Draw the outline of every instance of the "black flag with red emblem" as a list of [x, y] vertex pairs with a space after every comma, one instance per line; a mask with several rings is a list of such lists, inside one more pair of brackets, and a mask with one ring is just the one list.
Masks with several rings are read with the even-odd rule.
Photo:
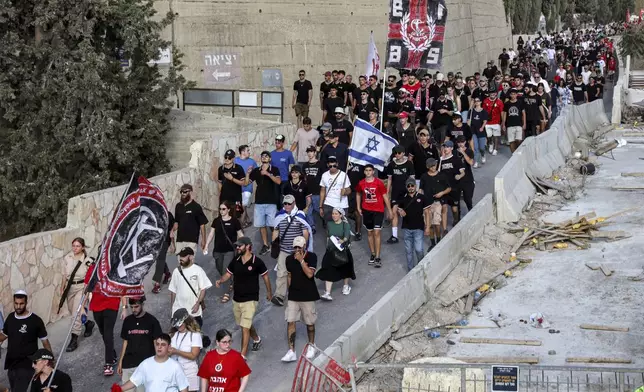
[[142, 281], [159, 255], [168, 234], [168, 209], [163, 195], [160, 189], [145, 178], [135, 173], [132, 178], [116, 208], [112, 219], [99, 250], [96, 273], [88, 286], [88, 293], [98, 288], [104, 295], [112, 297], [143, 295]]
[[444, 0], [391, 0], [390, 5], [386, 66], [398, 69], [436, 69], [441, 68], [445, 27], [447, 16], [447, 9]]

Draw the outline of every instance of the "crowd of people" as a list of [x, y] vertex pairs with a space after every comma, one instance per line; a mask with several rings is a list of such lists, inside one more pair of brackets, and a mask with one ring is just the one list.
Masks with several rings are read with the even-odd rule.
[[[513, 153], [525, 138], [545, 132], [565, 105], [576, 105], [602, 98], [605, 82], [616, 72], [612, 41], [599, 29], [563, 32], [526, 41], [519, 37], [516, 48], [503, 49], [496, 64], [491, 60], [482, 71], [466, 76], [460, 72], [432, 73], [416, 70], [402, 70], [401, 79], [389, 74], [382, 86], [375, 75], [359, 76], [357, 86], [343, 70], [326, 72], [317, 98], [303, 70], [294, 84], [292, 104], [299, 122], [293, 141], [276, 134], [274, 149], [260, 152], [258, 162], [251, 158], [250, 146], [244, 145], [226, 151], [217, 173], [220, 201], [216, 216], [211, 223], [188, 183], [180, 187], [180, 200], [170, 215], [168, 235], [156, 264], [151, 293], [159, 294], [167, 283], [171, 305], [171, 331], [163, 331], [159, 319], [145, 310], [145, 297], [110, 298], [97, 291], [86, 297], [81, 294], [96, 266], [81, 237], [74, 239], [65, 260], [62, 295], [70, 314], [80, 307], [82, 314], [73, 325], [67, 352], [77, 350], [81, 333], [88, 339], [96, 325], [104, 343], [103, 376], [119, 375], [122, 382], [113, 384], [112, 391], [245, 391], [251, 371], [246, 362], [248, 354], [262, 349], [262, 338], [253, 321], [260, 301], [260, 281], [264, 284], [266, 297], [275, 307], [284, 307], [287, 336], [285, 362], [296, 361], [296, 322], [305, 324], [308, 343], [315, 344], [316, 301], [332, 301], [333, 283], [342, 282], [341, 295], [351, 295], [351, 281], [356, 279], [355, 262], [381, 269], [383, 263], [398, 263], [396, 259], [382, 260], [382, 229], [391, 227], [386, 244], [404, 243], [407, 270], [412, 270], [461, 218], [463, 202], [469, 211], [473, 206], [476, 170], [508, 144]], [[3, 323], [0, 343], [8, 339], [5, 367], [12, 392], [39, 391], [51, 383], [56, 391], [71, 391], [71, 377], [59, 369], [50, 381], [55, 363], [43, 320], [27, 309], [28, 294], [21, 289], [13, 295], [14, 310]], [[349, 163], [349, 148], [358, 117], [397, 141], [385, 169]], [[238, 352], [232, 349], [232, 334], [223, 328], [215, 334], [215, 348], [207, 352], [211, 339], [202, 331], [206, 297], [213, 285], [224, 288], [221, 303], [232, 301], [232, 314], [242, 333]], [[195, 261], [195, 255], [212, 253], [218, 277], [213, 280]], [[351, 250], [362, 238], [363, 229], [367, 231], [368, 260], [355, 260]], [[122, 319], [120, 354], [115, 351], [114, 328], [118, 318]], [[315, 100], [323, 120], [319, 127], [313, 127], [310, 113]], [[170, 273], [165, 262], [166, 253], [177, 254], [178, 266]], [[322, 256], [315, 253], [313, 245], [318, 228], [325, 234], [316, 238], [324, 243]], [[269, 277], [269, 259], [275, 259], [276, 278], [274, 288]], [[252, 225], [260, 231], [260, 242], [254, 242], [247, 233]], [[316, 353], [311, 345], [304, 355], [311, 359]], [[319, 292], [316, 280], [323, 282], [323, 293]]]

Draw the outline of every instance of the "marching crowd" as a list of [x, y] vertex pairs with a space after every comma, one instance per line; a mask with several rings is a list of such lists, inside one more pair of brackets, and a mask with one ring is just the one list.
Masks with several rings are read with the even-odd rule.
[[[315, 343], [316, 301], [332, 301], [333, 282], [341, 282], [343, 295], [350, 295], [355, 274], [354, 262], [380, 268], [384, 262], [398, 262], [381, 258], [382, 229], [391, 226], [387, 245], [403, 241], [409, 271], [424, 257], [461, 218], [461, 200], [470, 211], [473, 204], [476, 169], [486, 163], [487, 155], [496, 156], [505, 143], [513, 153], [525, 138], [545, 132], [565, 105], [576, 105], [602, 98], [606, 75], [611, 80], [615, 70], [612, 41], [604, 36], [602, 28], [543, 36], [502, 51], [496, 64], [490, 60], [485, 69], [467, 77], [460, 72], [434, 73], [411, 70], [401, 71], [401, 80], [390, 74], [382, 87], [374, 75], [359, 76], [357, 86], [343, 70], [325, 73], [316, 98], [303, 70], [294, 84], [292, 105], [298, 119], [298, 128], [293, 141], [276, 134], [273, 151], [262, 151], [256, 163], [247, 145], [226, 151], [218, 173], [220, 200], [216, 216], [211, 222], [193, 195], [193, 186], [185, 183], [180, 189], [180, 199], [170, 217], [169, 233], [154, 271], [152, 294], [159, 294], [167, 283], [171, 305], [171, 331], [164, 332], [158, 319], [145, 310], [145, 297], [112, 298], [95, 291], [82, 304], [82, 293], [96, 265], [87, 254], [84, 239], [75, 238], [64, 264], [63, 298], [71, 314], [79, 307], [83, 313], [74, 324], [67, 351], [77, 350], [80, 334], [90, 337], [96, 325], [104, 342], [104, 376], [118, 373], [122, 382], [113, 384], [112, 391], [245, 391], [251, 371], [245, 360], [249, 351], [259, 351], [263, 340], [253, 323], [260, 297], [260, 281], [265, 287], [266, 298], [277, 307], [284, 307], [288, 349], [281, 361], [296, 361], [296, 322], [305, 323], [308, 343]], [[0, 341], [8, 340], [5, 365], [12, 391], [72, 391], [70, 376], [59, 369], [51, 379], [55, 360], [43, 320], [27, 309], [28, 294], [21, 290], [14, 293], [14, 311], [4, 320]], [[207, 292], [214, 285], [211, 278], [195, 261], [195, 255], [211, 252], [218, 275], [214, 286], [224, 288], [221, 303], [232, 301], [232, 314], [242, 332], [239, 352], [232, 349], [232, 334], [223, 328], [215, 334], [215, 348], [209, 351], [210, 338], [202, 332]], [[357, 117], [398, 142], [385, 169], [349, 163], [349, 149]], [[354, 260], [351, 250], [365, 229], [370, 259]], [[314, 235], [323, 230], [324, 255], [317, 255], [313, 249]], [[113, 331], [118, 317], [122, 320], [120, 353], [116, 352]], [[323, 119], [321, 126], [313, 128], [310, 116], [315, 101]], [[164, 259], [167, 252], [178, 255], [178, 267], [170, 273]], [[269, 278], [268, 258], [275, 259], [275, 288]], [[254, 242], [246, 233], [251, 226], [259, 229], [261, 242]], [[311, 346], [303, 355], [311, 359], [316, 353]], [[320, 293], [315, 279], [325, 282]]]

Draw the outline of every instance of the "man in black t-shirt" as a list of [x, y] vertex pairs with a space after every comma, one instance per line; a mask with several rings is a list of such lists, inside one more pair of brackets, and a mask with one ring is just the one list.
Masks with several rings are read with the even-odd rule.
[[272, 290], [267, 268], [262, 260], [252, 253], [252, 241], [247, 237], [241, 237], [234, 243], [238, 254], [230, 263], [224, 276], [215, 282], [218, 289], [222, 284], [233, 277], [233, 312], [236, 323], [242, 328], [241, 354], [246, 359], [249, 341], [253, 338], [252, 351], [258, 351], [261, 346], [262, 342], [256, 330], [252, 324], [254, 316], [258, 306], [259, 296], [259, 276], [264, 281], [266, 288], [266, 297], [269, 303], [272, 299]]
[[[159, 322], [155, 317], [144, 310], [145, 295], [140, 297], [130, 297], [128, 301], [132, 314], [128, 316], [124, 319], [120, 335], [123, 343], [117, 369], [117, 373], [121, 376], [122, 383], [127, 382], [141, 362], [150, 357], [155, 355], [154, 339], [163, 333]], [[141, 392], [143, 388], [136, 388], [137, 392]]]
[[[72, 382], [70, 376], [58, 368], [52, 377], [52, 375], [55, 364], [54, 357], [50, 350], [44, 349], [39, 349], [35, 354], [29, 357], [33, 364], [34, 376], [33, 380], [32, 380], [30, 392], [40, 392], [49, 387], [51, 391], [58, 392], [72, 392]], [[47, 387], [50, 383], [50, 377], [52, 379], [51, 386]], [[17, 391], [19, 389], [13, 389]]]
[[[333, 81], [332, 76], [332, 72], [328, 71], [324, 74], [325, 79], [320, 85], [320, 110], [322, 110], [323, 114], [324, 114], [324, 105], [326, 100], [329, 96], [330, 92], [330, 88]], [[324, 119], [324, 115], [323, 116], [323, 121]]]
[[[474, 162], [474, 153], [463, 136], [459, 136], [456, 140], [457, 149], [456, 154], [461, 159], [462, 165], [465, 169], [465, 176], [458, 182], [462, 193], [463, 200], [468, 208], [468, 213], [473, 207], [473, 197], [475, 185], [472, 169]], [[460, 209], [460, 202], [459, 207]]]
[[447, 128], [451, 122], [454, 111], [454, 106], [453, 102], [447, 99], [444, 91], [441, 88], [438, 99], [433, 102], [428, 119], [431, 123], [434, 129], [434, 134], [433, 136], [436, 141], [440, 143], [445, 139]]
[[[307, 251], [306, 238], [299, 236], [293, 239], [293, 253], [287, 257], [285, 262], [288, 273], [288, 301], [286, 310], [287, 332], [289, 350], [281, 360], [285, 362], [292, 362], [297, 360], [295, 351], [296, 329], [296, 321], [302, 321], [307, 327], [307, 335], [309, 344], [313, 345], [315, 341], [315, 324], [317, 317], [315, 306], [315, 301], [319, 300], [320, 296], [315, 281], [314, 276], [317, 266], [317, 257], [315, 253]], [[316, 351], [310, 345], [305, 355], [308, 359], [312, 359]]]
[[431, 242], [428, 252], [441, 240], [441, 223], [443, 226], [443, 230], [447, 230], [447, 214], [448, 206], [445, 198], [451, 191], [450, 186], [445, 174], [438, 171], [438, 160], [433, 158], [428, 158], [426, 161], [427, 172], [421, 176], [420, 181], [419, 191], [425, 195], [431, 205], [430, 212], [430, 223], [429, 234]]
[[446, 141], [443, 145], [439, 166], [439, 171], [445, 174], [450, 185], [451, 193], [446, 198], [446, 203], [451, 206], [453, 218], [453, 227], [460, 221], [460, 205], [461, 191], [459, 182], [465, 175], [465, 169], [463, 166], [461, 159], [453, 155], [454, 142], [450, 141]]
[[397, 202], [406, 194], [405, 181], [410, 177], [414, 177], [414, 165], [406, 156], [404, 147], [399, 145], [393, 148], [393, 158], [385, 169], [388, 178], [387, 185], [387, 193], [393, 206], [392, 229], [392, 235], [386, 242], [390, 244], [398, 243], [398, 219]]
[[339, 95], [340, 93], [338, 90], [338, 85], [334, 84], [331, 84], [328, 98], [325, 99], [323, 110], [323, 121], [330, 122], [333, 118], [337, 108], [340, 108], [344, 114], [344, 99]]
[[196, 252], [197, 243], [201, 237], [201, 248], [203, 249], [205, 244], [206, 238], [205, 226], [208, 222], [201, 206], [192, 198], [193, 187], [189, 184], [183, 184], [180, 189], [180, 202], [176, 204], [174, 213], [175, 221], [172, 231], [171, 236], [173, 240], [173, 247], [177, 253], [185, 247], [190, 247]]
[[27, 310], [28, 295], [24, 290], [19, 290], [14, 293], [13, 298], [14, 311], [7, 316], [0, 334], [0, 344], [8, 339], [8, 344], [4, 367], [7, 372], [11, 391], [27, 391], [29, 383], [34, 373], [32, 367], [32, 362], [29, 357], [38, 351], [38, 340], [42, 342], [43, 347], [51, 352], [51, 346], [49, 342], [44, 322], [39, 316]]
[[583, 79], [581, 75], [578, 75], [575, 82], [570, 85], [570, 89], [572, 93], [573, 103], [575, 105], [580, 105], [588, 102], [587, 86], [583, 83]]
[[[411, 271], [417, 263], [421, 261], [423, 257], [423, 241], [424, 235], [429, 235], [430, 221], [430, 207], [431, 205], [425, 195], [418, 193], [415, 179], [411, 177], [405, 181], [406, 191], [405, 196], [397, 201], [397, 212], [402, 218], [402, 227], [407, 263], [408, 271]], [[414, 263], [414, 252], [416, 255], [417, 261]]]
[[235, 151], [229, 148], [224, 155], [224, 163], [218, 169], [218, 176], [219, 190], [220, 194], [219, 199], [220, 203], [224, 201], [228, 201], [236, 205], [237, 211], [240, 216], [243, 208], [241, 204], [242, 200], [242, 186], [244, 186], [244, 182], [245, 174], [242, 166], [234, 162], [235, 155]]
[[320, 203], [320, 182], [321, 176], [324, 170], [320, 161], [318, 161], [316, 157], [317, 153], [315, 146], [309, 146], [306, 151], [308, 157], [308, 161], [302, 165], [302, 170], [305, 176], [305, 181], [308, 188], [308, 192], [311, 196], [311, 203], [306, 213], [308, 222], [312, 229], [312, 234], [316, 233], [315, 215], [319, 211]]
[[271, 154], [267, 151], [263, 151], [260, 156], [261, 165], [255, 169], [249, 168], [246, 174], [245, 185], [256, 182], [255, 203], [253, 222], [255, 227], [259, 228], [263, 245], [259, 253], [261, 256], [267, 254], [270, 250], [268, 228], [274, 227], [274, 218], [277, 212], [277, 206], [280, 200], [279, 187], [281, 183], [280, 170], [271, 164]]
[[505, 75], [507, 71], [510, 58], [509, 54], [507, 52], [506, 48], [503, 48], [501, 53], [498, 58], [501, 69], [503, 75]]
[[336, 107], [335, 110], [334, 117], [329, 120], [332, 127], [332, 130], [337, 137], [339, 142], [350, 146], [354, 128], [352, 123], [345, 118], [344, 110], [340, 107]]
[[295, 111], [298, 124], [298, 128], [302, 128], [302, 119], [309, 116], [309, 111], [312, 100], [312, 85], [310, 81], [305, 79], [306, 75], [305, 70], [299, 70], [299, 80], [294, 82], [293, 91], [292, 107]]
[[517, 60], [517, 57], [514, 57], [509, 65], [509, 67], [510, 75], [513, 77], [517, 77], [520, 69], [520, 65]]
[[502, 122], [501, 120], [502, 129], [506, 134], [507, 140], [510, 144], [511, 153], [515, 151], [521, 143], [523, 139], [523, 134], [526, 127], [526, 113], [522, 102], [517, 99], [517, 90], [511, 89], [509, 93], [510, 98], [504, 105], [504, 109], [502, 113]]

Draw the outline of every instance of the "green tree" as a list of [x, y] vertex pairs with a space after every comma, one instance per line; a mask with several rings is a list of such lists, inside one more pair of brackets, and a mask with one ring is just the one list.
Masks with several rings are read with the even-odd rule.
[[595, 22], [603, 24], [609, 23], [613, 20], [612, 15], [612, 11], [609, 2], [606, 0], [598, 0], [598, 6], [594, 18]]
[[[0, 0], [0, 152], [0, 239], [64, 226], [67, 210], [67, 200], [76, 195], [124, 183], [135, 169], [146, 177], [165, 172], [169, 166], [165, 153], [165, 136], [171, 127], [165, 117], [173, 103], [167, 99], [190, 85], [180, 74], [183, 68], [180, 52], [173, 52], [173, 65], [167, 71], [148, 64], [149, 60], [158, 57], [160, 48], [167, 48], [169, 43], [161, 38], [161, 31], [172, 21], [171, 13], [161, 18], [156, 16], [152, 0], [63, 0], [51, 1], [23, 0]], [[129, 59], [129, 67], [121, 67], [122, 59]]]

